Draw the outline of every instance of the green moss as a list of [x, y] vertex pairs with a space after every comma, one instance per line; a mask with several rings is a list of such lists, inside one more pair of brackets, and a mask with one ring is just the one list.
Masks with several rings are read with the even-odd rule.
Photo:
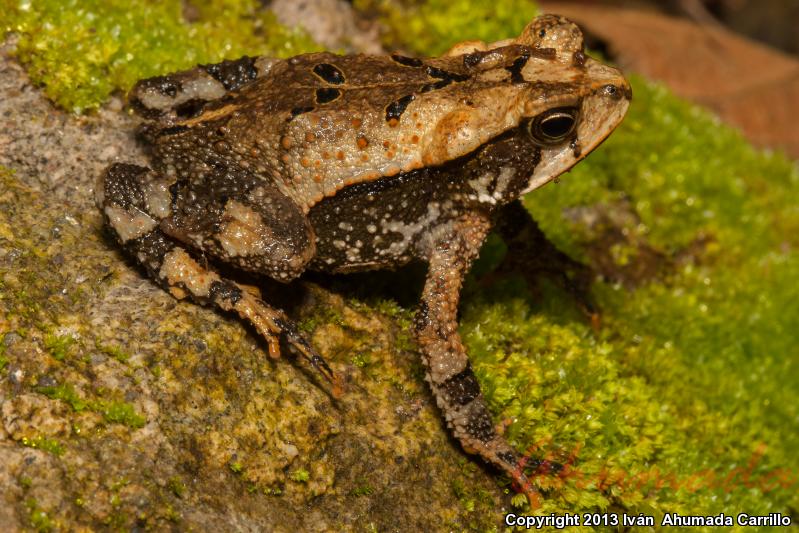
[[115, 359], [121, 363], [126, 363], [130, 358], [130, 354], [125, 351], [119, 346], [111, 346], [102, 344], [98, 342], [94, 344], [97, 350], [106, 355]]
[[313, 314], [302, 319], [298, 324], [298, 328], [305, 333], [311, 333], [322, 324], [329, 324], [344, 325], [344, 319], [340, 312], [334, 309], [325, 306], [321, 306], [314, 309]]
[[58, 335], [53, 333], [49, 333], [45, 335], [43, 342], [45, 348], [57, 361], [63, 361], [68, 354], [71, 347], [75, 344], [76, 340], [75, 338], [69, 335]]
[[235, 474], [239, 475], [243, 473], [244, 471], [244, 467], [242, 463], [238, 461], [233, 461], [228, 464], [230, 470]]
[[26, 507], [28, 511], [28, 519], [32, 528], [41, 533], [48, 533], [52, 531], [58, 531], [60, 527], [59, 523], [51, 518], [49, 514], [39, 506], [38, 501], [34, 498], [30, 498], [26, 500]]
[[124, 0], [101, 1], [97, 0], [37, 1], [0, 0], [0, 31], [14, 31], [20, 34], [18, 54], [35, 83], [43, 85], [45, 94], [61, 107], [77, 112], [98, 107], [114, 90], [126, 91], [139, 79], [192, 67], [199, 63], [211, 63], [248, 54], [253, 55], [269, 54], [284, 57], [314, 50], [318, 47], [301, 31], [287, 29], [276, 22], [274, 15], [255, 0], [220, 1], [216, 0], [200, 0], [191, 3], [197, 14], [197, 21], [187, 22], [183, 15], [184, 4], [178, 0], [137, 3], [134, 9]]
[[410, 2], [401, 2], [394, 0], [355, 0], [354, 5], [363, 11], [379, 13], [382, 22], [387, 29], [384, 38], [389, 48], [403, 46], [417, 53], [437, 56], [456, 43], [469, 40], [481, 40], [489, 42], [519, 34], [523, 27], [532, 20], [538, 11], [536, 3], [531, 0], [504, 0], [493, 2], [475, 2], [468, 0], [426, 0]]
[[183, 498], [186, 493], [186, 485], [178, 476], [174, 476], [169, 479], [168, 484], [168, 488], [173, 494], [179, 498]]
[[142, 428], [146, 422], [146, 418], [136, 412], [133, 406], [127, 402], [102, 398], [84, 399], [68, 384], [40, 387], [36, 390], [50, 398], [65, 401], [74, 411], [79, 412], [89, 410], [100, 414], [106, 422], [122, 424], [132, 428]]
[[90, 404], [92, 410], [101, 414], [107, 422], [121, 424], [133, 428], [140, 428], [144, 426], [146, 422], [146, 418], [136, 412], [133, 406], [127, 402], [110, 400], [93, 400]]
[[78, 394], [71, 385], [66, 384], [52, 386], [40, 387], [36, 390], [52, 399], [61, 400], [68, 404], [75, 412], [80, 412], [88, 408], [88, 403], [82, 398]]
[[24, 437], [21, 441], [22, 445], [34, 448], [41, 449], [56, 456], [61, 456], [64, 452], [64, 448], [57, 440], [42, 436], [38, 436], [30, 439]]
[[370, 486], [365, 484], [359, 486], [355, 488], [350, 491], [350, 495], [358, 497], [363, 496], [368, 496], [374, 493], [374, 489]]
[[293, 481], [300, 483], [307, 483], [310, 478], [310, 473], [306, 470], [301, 468], [294, 471], [290, 476]]

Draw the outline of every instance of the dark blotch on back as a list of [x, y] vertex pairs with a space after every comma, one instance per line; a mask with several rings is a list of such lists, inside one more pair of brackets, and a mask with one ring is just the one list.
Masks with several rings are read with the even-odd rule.
[[421, 59], [404, 56], [397, 54], [393, 54], [390, 56], [392, 60], [401, 65], [411, 67], [420, 67], [424, 64]]
[[291, 114], [287, 121], [291, 121], [295, 117], [302, 114], [309, 112], [315, 109], [313, 106], [303, 106], [299, 107], [292, 108], [290, 112]]
[[553, 60], [557, 58], [557, 50], [553, 48], [536, 48], [532, 50], [534, 56], [544, 59]]
[[313, 72], [324, 81], [331, 84], [341, 84], [345, 82], [345, 77], [342, 71], [334, 65], [327, 63], [321, 63], [313, 66]]
[[335, 100], [341, 96], [341, 91], [337, 89], [333, 88], [321, 88], [316, 90], [316, 100], [318, 104], [323, 104], [331, 102]]
[[451, 79], [446, 79], [435, 82], [427, 84], [421, 87], [419, 92], [422, 93], [428, 92], [433, 90], [437, 90], [445, 87], [451, 84], [454, 81]]
[[248, 82], [253, 80], [257, 77], [258, 71], [255, 65], [255, 58], [247, 56], [241, 58], [236, 60], [225, 60], [218, 64], [204, 65], [199, 66], [220, 83], [229, 91], [236, 89]]
[[513, 465], [520, 468], [521, 466], [518, 456], [512, 452], [507, 451], [503, 451], [497, 453], [498, 458], [507, 464]]
[[460, 82], [468, 80], [470, 76], [462, 74], [454, 73], [435, 67], [431, 66], [427, 66], [426, 70], [428, 75], [432, 77], [441, 79]]
[[412, 100], [413, 101], [415, 98], [415, 96], [411, 94], [403, 97], [393, 102], [386, 107], [386, 121], [390, 121], [391, 119], [395, 119], [399, 120], [400, 117]]
[[526, 64], [530, 56], [525, 54], [520, 56], [514, 60], [511, 66], [505, 68], [511, 73], [511, 81], [516, 84], [517, 83], [523, 83], [526, 81], [523, 77], [521, 72], [523, 68]]

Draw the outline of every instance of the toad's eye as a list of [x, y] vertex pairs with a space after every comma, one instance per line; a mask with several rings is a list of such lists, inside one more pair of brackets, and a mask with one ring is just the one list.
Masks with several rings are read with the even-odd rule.
[[552, 145], [560, 142], [567, 138], [574, 130], [577, 122], [577, 109], [570, 107], [562, 107], [548, 110], [542, 113], [529, 122], [528, 127], [529, 133], [534, 141], [542, 145]]

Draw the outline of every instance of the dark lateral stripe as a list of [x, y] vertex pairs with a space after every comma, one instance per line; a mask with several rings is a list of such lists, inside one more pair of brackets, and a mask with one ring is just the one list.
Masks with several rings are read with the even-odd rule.
[[403, 97], [393, 102], [386, 107], [386, 121], [389, 121], [393, 119], [399, 120], [400, 117], [407, 107], [416, 97], [412, 94]]
[[459, 373], [449, 378], [440, 385], [442, 392], [446, 395], [449, 402], [461, 405], [465, 405], [469, 403], [479, 396], [481, 392], [479, 384], [472, 370], [470, 365], [467, 364], [466, 368]]
[[257, 77], [258, 71], [255, 65], [255, 57], [244, 56], [236, 60], [225, 60], [217, 64], [199, 65], [203, 69], [216, 80], [223, 84], [226, 90], [230, 91], [238, 88], [248, 82], [253, 80]]
[[316, 100], [318, 104], [323, 104], [331, 102], [335, 100], [341, 96], [341, 92], [339, 89], [331, 88], [321, 88], [316, 90]]
[[214, 281], [209, 288], [209, 299], [212, 301], [224, 300], [229, 302], [234, 306], [242, 297], [241, 289], [229, 282], [225, 281]]
[[328, 63], [321, 63], [313, 66], [313, 72], [324, 81], [331, 84], [341, 84], [345, 82], [345, 77], [342, 71], [337, 67]]
[[420, 67], [424, 65], [423, 61], [421, 59], [399, 55], [400, 54], [393, 54], [390, 56], [392, 60], [401, 65], [409, 67]]
[[526, 81], [523, 77], [521, 72], [523, 68], [526, 64], [529, 59], [530, 55], [522, 55], [515, 59], [511, 66], [505, 68], [511, 73], [511, 81], [514, 83], [523, 83]]

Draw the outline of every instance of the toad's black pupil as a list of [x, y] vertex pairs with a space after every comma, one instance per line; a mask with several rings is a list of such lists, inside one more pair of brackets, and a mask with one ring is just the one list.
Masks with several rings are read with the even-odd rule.
[[543, 135], [544, 136], [551, 139], [559, 139], [567, 135], [570, 131], [574, 123], [574, 117], [567, 114], [558, 114], [542, 121], [540, 125], [540, 130]]

